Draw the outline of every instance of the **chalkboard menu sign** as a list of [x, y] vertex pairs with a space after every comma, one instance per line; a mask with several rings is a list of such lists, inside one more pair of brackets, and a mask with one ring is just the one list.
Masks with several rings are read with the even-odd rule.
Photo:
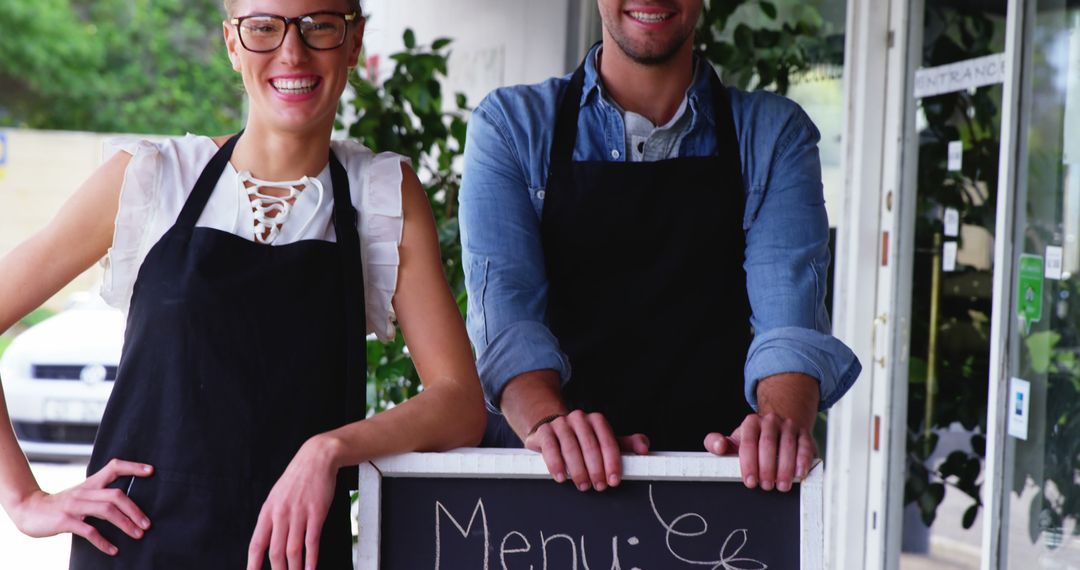
[[674, 570], [678, 569], [751, 570], [822, 569], [822, 470], [819, 463], [789, 494], [747, 489], [741, 484], [737, 457], [715, 457], [706, 453], [659, 453], [646, 456], [624, 456], [624, 481], [619, 487], [599, 493], [577, 491], [572, 484], [553, 483], [539, 455], [527, 451], [484, 449], [438, 454], [410, 454], [378, 460], [361, 466], [358, 558], [360, 570]]

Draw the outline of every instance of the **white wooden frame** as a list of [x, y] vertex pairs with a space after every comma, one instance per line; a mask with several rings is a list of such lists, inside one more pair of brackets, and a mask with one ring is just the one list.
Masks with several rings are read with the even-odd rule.
[[[541, 456], [525, 450], [485, 449], [460, 449], [450, 453], [413, 453], [374, 460], [360, 466], [358, 570], [378, 570], [380, 562], [381, 484], [384, 477], [531, 479], [546, 479], [550, 477]], [[717, 457], [707, 453], [664, 453], [641, 456], [623, 456], [623, 479], [628, 480], [742, 482], [738, 457]], [[815, 462], [807, 477], [799, 483], [801, 531], [800, 565], [803, 570], [823, 570], [823, 468], [820, 462]]]
[[[982, 570], [995, 570], [1007, 564], [1007, 535], [1012, 469], [1007, 463], [1011, 449], [1007, 441], [1006, 426], [1010, 364], [1018, 355], [1008, 342], [1016, 322], [1013, 316], [1014, 251], [1016, 238], [1020, 234], [1016, 228], [1017, 205], [1022, 208], [1026, 202], [1019, 191], [1026, 182], [1021, 167], [1027, 163], [1024, 155], [1026, 130], [1021, 120], [1020, 105], [1023, 100], [1030, 100], [1031, 81], [1023, 77], [1024, 61], [1030, 57], [1031, 44], [1025, 47], [1024, 37], [1033, 18], [1034, 4], [1023, 0], [1009, 0], [1006, 21], [1006, 66], [1002, 110], [999, 179], [994, 260], [995, 270], [992, 298], [992, 314], [990, 348], [990, 371], [987, 410], [987, 444], [982, 492], [985, 505], [982, 542]], [[1028, 86], [1022, 90], [1022, 82]]]
[[877, 300], [890, 294], [897, 257], [894, 207], [899, 208], [902, 153], [908, 69], [908, 0], [848, 0], [847, 9], [844, 166], [845, 178], [844, 214], [838, 237], [834, 305], [834, 334], [852, 348], [864, 366], [862, 376], [829, 415], [828, 433], [830, 468], [826, 476], [826, 567], [836, 570], [864, 570], [884, 566], [884, 519], [888, 488], [892, 383], [888, 374], [895, 328], [892, 307]]

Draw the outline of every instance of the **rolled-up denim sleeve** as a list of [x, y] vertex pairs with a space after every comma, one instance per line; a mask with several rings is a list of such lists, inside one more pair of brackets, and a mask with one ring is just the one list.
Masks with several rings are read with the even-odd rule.
[[746, 271], [755, 337], [749, 350], [745, 370], [745, 393], [748, 403], [757, 410], [756, 387], [761, 380], [780, 373], [803, 373], [820, 382], [820, 409], [828, 409], [852, 386], [862, 368], [853, 352], [831, 334], [831, 323], [824, 303], [830, 254], [828, 244], [829, 229], [823, 195], [820, 160], [817, 145], [820, 136], [817, 129], [801, 109], [795, 109], [780, 136], [766, 182], [750, 188], [748, 193]]
[[569, 362], [546, 323], [548, 285], [544, 263], [539, 218], [531, 196], [540, 190], [530, 188], [499, 109], [493, 105], [481, 103], [470, 118], [465, 153], [463, 178], [460, 196], [460, 219], [464, 268], [468, 295], [467, 326], [471, 341], [477, 353], [477, 366], [489, 406], [497, 410], [503, 389], [510, 380], [525, 372], [547, 369], [555, 370], [565, 383], [570, 374]]

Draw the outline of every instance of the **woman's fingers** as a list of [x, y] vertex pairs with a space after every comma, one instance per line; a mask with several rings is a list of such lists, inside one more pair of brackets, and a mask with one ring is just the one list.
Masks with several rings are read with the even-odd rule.
[[141, 539], [145, 532], [112, 502], [77, 499], [74, 504], [75, 513], [85, 516], [92, 516], [112, 524], [129, 536], [135, 539]]
[[286, 556], [286, 552], [288, 537], [288, 527], [284, 521], [280, 522], [273, 519], [272, 524], [270, 544], [268, 557], [270, 561], [272, 570], [287, 570], [288, 566], [288, 561]]
[[270, 544], [271, 532], [271, 523], [270, 516], [265, 506], [260, 512], [251, 542], [249, 544], [247, 570], [261, 570], [265, 555]]
[[69, 531], [73, 534], [81, 536], [102, 552], [111, 556], [115, 556], [118, 551], [117, 547], [104, 538], [96, 528], [82, 521], [75, 521]]
[[120, 477], [128, 476], [147, 477], [153, 474], [153, 467], [148, 464], [133, 462], [114, 458], [96, 473], [88, 477], [84, 485], [90, 487], [103, 488]]
[[285, 554], [288, 562], [288, 570], [303, 570], [303, 555], [307, 526], [305, 522], [294, 517], [293, 519], [288, 521], [288, 535]]
[[112, 504], [127, 518], [144, 531], [150, 528], [150, 521], [146, 514], [123, 492], [117, 489], [101, 489], [99, 490], [83, 490], [80, 494], [80, 498], [84, 499]]
[[314, 570], [317, 565], [322, 526], [322, 522], [313, 517], [308, 519], [305, 542], [306, 552], [306, 570]]

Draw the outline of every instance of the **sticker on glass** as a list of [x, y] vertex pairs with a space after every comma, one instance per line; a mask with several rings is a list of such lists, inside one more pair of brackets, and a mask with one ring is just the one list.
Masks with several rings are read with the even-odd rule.
[[1010, 436], [1027, 441], [1028, 435], [1030, 400], [1030, 382], [1014, 377], [1010, 383], [1010, 392], [1008, 414], [1008, 432]]
[[963, 141], [953, 141], [948, 144], [948, 170], [951, 172], [957, 172], [962, 170], [963, 160]]
[[944, 233], [945, 237], [957, 237], [959, 233], [960, 218], [958, 210], [954, 208], [946, 208], [944, 215]]
[[944, 243], [942, 255], [942, 270], [945, 272], [951, 272], [955, 271], [958, 248], [957, 242], [953, 241], [949, 241]]
[[1043, 257], [1024, 253], [1019, 260], [1017, 299], [1018, 314], [1024, 327], [1024, 334], [1029, 334], [1032, 324], [1041, 320], [1043, 301], [1043, 292], [1045, 273]]
[[1063, 272], [1063, 248], [1060, 246], [1047, 246], [1045, 254], [1045, 278], [1053, 280], [1061, 280]]

